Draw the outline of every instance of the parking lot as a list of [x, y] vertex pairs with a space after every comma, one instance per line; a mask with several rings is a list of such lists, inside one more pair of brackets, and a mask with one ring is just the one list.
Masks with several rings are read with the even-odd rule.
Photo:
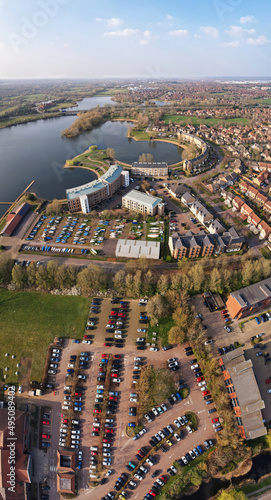
[[[137, 464], [136, 453], [142, 446], [151, 451], [149, 440], [169, 424], [175, 433], [180, 431], [173, 421], [187, 412], [193, 411], [199, 418], [198, 429], [190, 434], [184, 425], [182, 430], [184, 439], [178, 440], [172, 435], [169, 442], [165, 442], [165, 451], [158, 450], [154, 454], [155, 465], [143, 463], [148, 473], [142, 473], [142, 480], [135, 479], [136, 487], [135, 495], [142, 499], [155, 481], [151, 476], [155, 469], [169, 477], [167, 469], [190, 450], [202, 444], [205, 439], [215, 439], [215, 434], [208, 410], [214, 406], [205, 401], [190, 364], [191, 358], [186, 356], [183, 346], [164, 351], [155, 347], [138, 350], [143, 341], [137, 342], [139, 337], [144, 339], [146, 333], [138, 330], [144, 330], [146, 325], [139, 323], [139, 318], [145, 315], [145, 305], [139, 307], [138, 301], [126, 301], [126, 308], [122, 309], [120, 303], [112, 304], [110, 299], [97, 300], [93, 306], [97, 312], [90, 311], [90, 319], [96, 317], [95, 321], [88, 321], [90, 330], [86, 329], [85, 334], [88, 338], [64, 339], [63, 345], [52, 354], [59, 354], [57, 365], [56, 374], [50, 374], [48, 380], [54, 387], [54, 392], [48, 393], [40, 398], [44, 403], [53, 401], [62, 406], [57, 425], [45, 423], [42, 432], [44, 436], [50, 433], [50, 438], [43, 438], [43, 442], [50, 442], [49, 455], [55, 458], [57, 449], [70, 449], [76, 452], [79, 490], [79, 496], [100, 499], [113, 489], [119, 475], [124, 472], [128, 474], [126, 467], [130, 460]], [[181, 370], [172, 373], [178, 391], [178, 381], [181, 377], [189, 388], [189, 396], [181, 401], [164, 401], [166, 410], [149, 423], [144, 417], [141, 421], [146, 432], [135, 440], [128, 436], [129, 423], [137, 423], [137, 396], [130, 396], [137, 393], [137, 383], [143, 369], [149, 365], [166, 368], [168, 358], [176, 358]], [[126, 318], [119, 318], [123, 323], [123, 338], [112, 342], [105, 339], [113, 334], [106, 332], [106, 326], [113, 310], [124, 312]], [[87, 489], [91, 475], [102, 478], [110, 468], [112, 473], [101, 486], [92, 490]], [[55, 466], [51, 469], [51, 475], [56, 473]], [[50, 498], [55, 498], [54, 487]], [[101, 407], [102, 413], [93, 411]], [[116, 347], [120, 340], [123, 347]], [[139, 362], [134, 359], [139, 357], [143, 359]], [[81, 409], [75, 412], [75, 405]], [[108, 364], [108, 370], [103, 368]]]

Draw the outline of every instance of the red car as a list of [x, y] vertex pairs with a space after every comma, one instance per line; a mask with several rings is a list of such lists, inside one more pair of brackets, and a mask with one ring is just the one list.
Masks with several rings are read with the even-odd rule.
[[104, 354], [101, 355], [102, 358], [108, 358], [109, 356], [109, 355], [104, 353]]
[[117, 359], [121, 359], [121, 355], [114, 355], [114, 358]]
[[112, 345], [111, 343], [106, 342], [105, 341], [104, 346], [109, 347], [113, 346]]
[[219, 418], [214, 418], [213, 420], [212, 418], [212, 423], [216, 423], [219, 422]]
[[109, 401], [116, 401], [119, 399], [115, 396], [110, 396], [109, 399]]
[[51, 436], [48, 434], [42, 434], [42, 438], [45, 439], [50, 439]]
[[[62, 422], [67, 424], [68, 423], [68, 419], [63, 419]], [[76, 393], [75, 392], [75, 394], [76, 394]]]
[[202, 395], [203, 393], [203, 397], [204, 396], [208, 395], [210, 392], [209, 390], [205, 390], [207, 391], [203, 391]]
[[115, 311], [111, 311], [110, 315], [113, 316], [117, 316], [117, 312]]
[[271, 378], [270, 378], [265, 381], [266, 384], [271, 383]]
[[91, 339], [91, 335], [84, 335], [84, 339]]
[[126, 309], [127, 307], [127, 305], [125, 304], [121, 304], [120, 307], [122, 309]]
[[149, 490], [149, 494], [154, 497], [156, 497], [156, 493], [151, 490]]
[[[76, 396], [82, 396], [82, 393], [81, 392], [77, 392], [76, 390], [75, 395]], [[66, 419], [66, 424], [68, 422]]]
[[204, 381], [204, 377], [199, 377], [196, 379], [197, 381], [198, 382]]
[[113, 319], [109, 319], [107, 323], [110, 325], [113, 325], [117, 322]]
[[91, 451], [90, 454], [93, 456], [97, 456], [98, 454], [99, 453], [95, 451]]
[[50, 425], [50, 421], [48, 420], [43, 420], [42, 423], [44, 425]]
[[163, 476], [160, 476], [160, 478], [165, 484], [167, 482], [167, 478]]
[[92, 430], [92, 432], [98, 432], [101, 430], [99, 428], [95, 427], [93, 427]]
[[125, 318], [126, 316], [126, 314], [122, 312], [119, 312], [118, 314], [118, 318], [119, 317]]
[[95, 409], [94, 408], [93, 413], [100, 413], [103, 411], [100, 409]]
[[104, 372], [104, 369], [107, 367], [102, 366], [104, 367], [100, 367], [99, 370], [99, 372]]
[[229, 312], [227, 310], [223, 310], [221, 313], [221, 314], [225, 314]]
[[103, 438], [103, 443], [112, 443], [112, 439], [110, 438]]
[[116, 373], [110, 373], [110, 376], [114, 378], [117, 378], [118, 376], [118, 374]]
[[109, 428], [105, 429], [105, 433], [108, 434], [113, 434], [113, 429], [107, 429]]

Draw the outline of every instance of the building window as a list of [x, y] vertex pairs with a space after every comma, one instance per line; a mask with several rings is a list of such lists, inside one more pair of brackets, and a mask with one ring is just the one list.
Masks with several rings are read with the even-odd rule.
[[237, 417], [237, 422], [239, 426], [240, 426], [244, 425], [242, 424], [242, 420], [241, 417]]

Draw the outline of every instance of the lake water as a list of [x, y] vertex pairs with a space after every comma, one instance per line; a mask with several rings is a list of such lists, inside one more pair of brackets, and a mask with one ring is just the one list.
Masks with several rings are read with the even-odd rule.
[[66, 108], [67, 111], [71, 111], [69, 110], [75, 111], [86, 110], [95, 108], [96, 106], [115, 105], [120, 104], [114, 101], [113, 101], [111, 96], [92, 96], [94, 97], [84, 98], [80, 101], [78, 101], [77, 106], [73, 107]]
[[[138, 142], [127, 138], [128, 122], [108, 122], [90, 132], [86, 132], [75, 138], [69, 139], [61, 136], [61, 131], [74, 122], [74, 116], [63, 116], [63, 117], [37, 121], [7, 128], [0, 130], [0, 201], [14, 201], [18, 196], [29, 184], [32, 180], [36, 181], [31, 189], [44, 199], [65, 198], [65, 189], [86, 183], [96, 178], [94, 172], [83, 169], [63, 169], [66, 160], [72, 158], [87, 149], [89, 145], [95, 144], [100, 148], [114, 147], [116, 154], [116, 158], [122, 161], [130, 163], [138, 160], [140, 153], [152, 153], [155, 161], [166, 161], [170, 164], [181, 160], [181, 156], [177, 146], [167, 143], [145, 142]], [[0, 216], [6, 211], [7, 207], [0, 204]]]

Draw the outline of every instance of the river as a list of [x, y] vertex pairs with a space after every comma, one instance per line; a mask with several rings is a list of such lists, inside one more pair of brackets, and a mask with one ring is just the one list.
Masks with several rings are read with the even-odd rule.
[[[36, 121], [7, 128], [0, 130], [0, 201], [13, 202], [32, 180], [36, 181], [32, 188], [39, 196], [46, 199], [61, 198], [65, 197], [65, 189], [88, 182], [96, 178], [94, 172], [81, 169], [63, 169], [65, 162], [87, 149], [89, 145], [96, 145], [100, 148], [114, 147], [116, 154], [116, 158], [121, 161], [129, 163], [136, 161], [141, 153], [151, 153], [156, 161], [166, 161], [171, 164], [181, 160], [180, 152], [176, 146], [168, 143], [146, 142], [138, 142], [127, 138], [128, 122], [108, 122], [90, 132], [86, 132], [75, 138], [69, 139], [61, 136], [61, 131], [74, 122], [75, 116], [62, 116], [62, 117]], [[9, 207], [0, 204], [0, 217]]]
[[73, 107], [66, 108], [67, 111], [71, 111], [69, 110], [75, 111], [86, 110], [95, 108], [96, 106], [115, 105], [120, 104], [115, 101], [112, 100], [112, 97], [108, 96], [92, 96], [94, 97], [84, 98], [80, 101], [77, 102], [77, 106]]

